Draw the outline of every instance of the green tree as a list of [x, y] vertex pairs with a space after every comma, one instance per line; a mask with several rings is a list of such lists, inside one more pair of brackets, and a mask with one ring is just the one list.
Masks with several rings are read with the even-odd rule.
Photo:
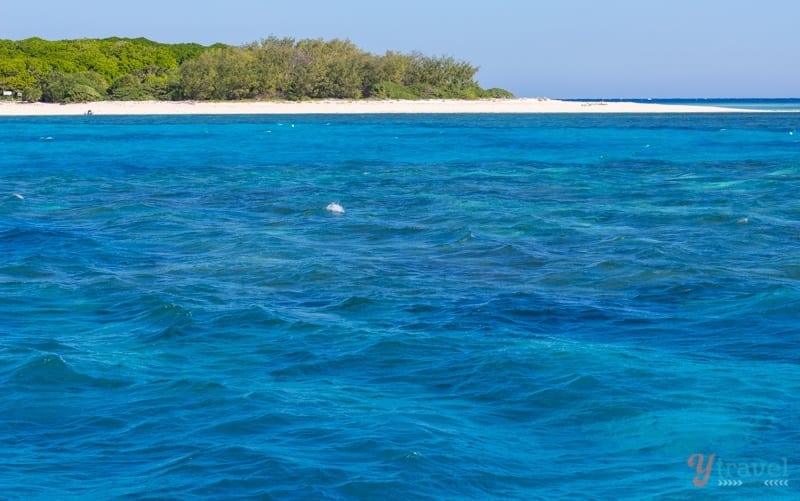
[[0, 90], [14, 90], [18, 91], [28, 87], [35, 83], [35, 79], [28, 70], [23, 58], [17, 57], [13, 59], [7, 58], [0, 59]]
[[45, 102], [65, 102], [70, 85], [67, 75], [58, 70], [54, 70], [46, 77], [42, 80], [42, 94], [41, 99]]
[[102, 96], [106, 95], [109, 87], [108, 82], [104, 76], [94, 71], [84, 71], [71, 75], [72, 80], [77, 84], [89, 86]]
[[107, 83], [103, 77], [97, 73], [88, 71], [70, 75], [65, 74], [59, 71], [54, 71], [42, 82], [42, 94], [41, 99], [46, 102], [78, 102], [97, 101], [106, 99]]
[[255, 81], [254, 92], [256, 97], [272, 98], [277, 97], [286, 97], [290, 86], [292, 67], [295, 50], [295, 39], [270, 37], [245, 48], [253, 53], [253, 70]]
[[135, 101], [142, 100], [151, 100], [156, 98], [150, 93], [149, 93], [142, 83], [139, 78], [131, 74], [127, 74], [114, 81], [109, 90], [111, 98], [115, 100]]
[[180, 86], [183, 97], [196, 100], [213, 99], [215, 91], [216, 70], [210, 57], [202, 57], [202, 55], [196, 59], [187, 61], [182, 64], [180, 70]]
[[321, 56], [324, 50], [321, 46], [325, 43], [320, 39], [299, 41], [296, 45], [290, 61], [290, 78], [287, 89], [287, 97], [296, 100], [307, 98], [321, 97], [321, 90], [324, 85], [325, 73], [324, 64], [321, 60]]
[[325, 85], [321, 90], [323, 97], [346, 98], [358, 99], [362, 97], [364, 77], [368, 62], [369, 56], [349, 41], [345, 40], [333, 40], [328, 42], [325, 52], [325, 62], [327, 77], [325, 81]]
[[105, 100], [106, 96], [100, 93], [90, 85], [78, 83], [73, 81], [71, 86], [68, 89], [64, 102], [92, 102]]
[[243, 49], [232, 47], [214, 49], [205, 53], [201, 57], [207, 57], [211, 58], [215, 67], [217, 78], [213, 98], [218, 99], [242, 99], [254, 96], [254, 90], [257, 85], [257, 79], [253, 64], [254, 58], [252, 52]]

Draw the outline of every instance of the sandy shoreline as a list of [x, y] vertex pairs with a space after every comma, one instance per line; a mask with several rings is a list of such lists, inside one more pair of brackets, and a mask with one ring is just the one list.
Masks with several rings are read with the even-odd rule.
[[708, 106], [697, 106], [612, 102], [608, 103], [563, 101], [546, 99], [523, 98], [519, 99], [498, 99], [471, 101], [459, 100], [433, 100], [411, 101], [389, 100], [382, 101], [368, 100], [329, 100], [294, 102], [265, 101], [261, 102], [231, 102], [113, 101], [67, 104], [0, 102], [0, 116], [30, 116], [85, 115], [90, 109], [93, 115], [197, 115], [260, 114], [365, 114], [464, 113], [709, 113], [747, 111]]

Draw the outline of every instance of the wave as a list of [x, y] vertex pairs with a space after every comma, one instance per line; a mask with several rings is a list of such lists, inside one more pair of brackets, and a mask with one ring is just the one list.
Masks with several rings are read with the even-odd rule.
[[97, 389], [108, 389], [126, 386], [131, 383], [123, 380], [98, 377], [78, 371], [60, 355], [52, 353], [42, 353], [31, 357], [12, 371], [6, 379], [5, 384], [18, 388], [23, 387], [29, 388], [33, 387], [48, 388], [53, 392], [92, 388]]

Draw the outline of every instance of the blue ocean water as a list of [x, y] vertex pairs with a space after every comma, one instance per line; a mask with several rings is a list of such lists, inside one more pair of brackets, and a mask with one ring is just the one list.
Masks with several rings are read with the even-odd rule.
[[[800, 114], [686, 115], [463, 115], [1, 118], [0, 131], [0, 497], [6, 499], [201, 499], [209, 498], [338, 499], [664, 499], [797, 498], [800, 451]], [[345, 208], [341, 215], [325, 209], [333, 201]]]

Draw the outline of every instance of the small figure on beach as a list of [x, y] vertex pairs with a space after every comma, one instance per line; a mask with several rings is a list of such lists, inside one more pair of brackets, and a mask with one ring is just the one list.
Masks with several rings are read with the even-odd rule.
[[87, 116], [92, 116], [93, 114], [92, 110], [90, 109], [84, 114]]

